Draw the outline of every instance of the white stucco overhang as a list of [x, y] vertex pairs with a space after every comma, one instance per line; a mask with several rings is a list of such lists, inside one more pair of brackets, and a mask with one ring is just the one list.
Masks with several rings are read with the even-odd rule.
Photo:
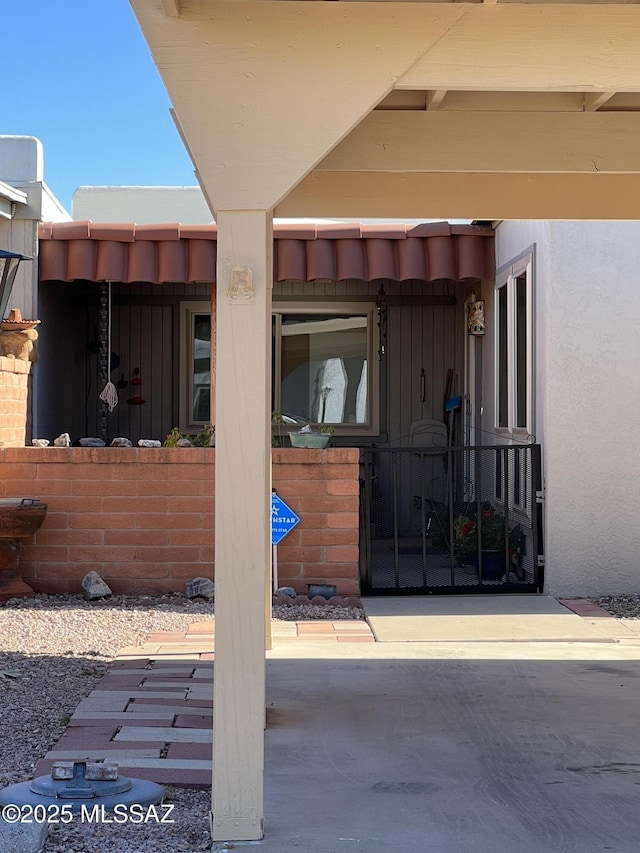
[[[263, 833], [264, 657], [265, 608], [256, 589], [268, 588], [270, 477], [269, 389], [272, 216], [471, 218], [475, 219], [639, 219], [640, 148], [636, 147], [640, 101], [640, 7], [632, 3], [532, 3], [326, 2], [320, 0], [130, 0], [173, 105], [175, 119], [218, 227], [217, 323], [218, 337], [216, 487], [216, 666], [214, 701], [213, 839], [260, 839]], [[231, 300], [233, 282], [252, 280], [252, 298], [241, 305]]]
[[0, 181], [0, 218], [7, 219], [13, 219], [17, 209], [17, 205], [28, 205], [28, 197], [26, 193], [4, 182]]

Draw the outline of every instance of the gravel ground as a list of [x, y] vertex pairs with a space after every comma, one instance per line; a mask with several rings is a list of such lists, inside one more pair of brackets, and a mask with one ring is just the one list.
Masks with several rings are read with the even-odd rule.
[[640, 595], [621, 595], [617, 596], [606, 596], [589, 599], [594, 602], [617, 618], [632, 619], [640, 619]]
[[[93, 690], [120, 648], [141, 643], [155, 630], [184, 630], [189, 623], [201, 621], [213, 615], [213, 603], [177, 595], [155, 596], [120, 596], [89, 603], [81, 596], [38, 596], [31, 599], [14, 599], [0, 606], [0, 690], [2, 694], [2, 735], [0, 739], [0, 788], [33, 778], [34, 766], [62, 735], [79, 701]], [[44, 848], [44, 853], [179, 853], [212, 849], [209, 831], [210, 792], [167, 787], [166, 802], [176, 805], [171, 815], [174, 824], [139, 823], [107, 824], [73, 822], [52, 827]], [[274, 618], [288, 620], [365, 618], [361, 608], [323, 605], [282, 605], [273, 607]]]

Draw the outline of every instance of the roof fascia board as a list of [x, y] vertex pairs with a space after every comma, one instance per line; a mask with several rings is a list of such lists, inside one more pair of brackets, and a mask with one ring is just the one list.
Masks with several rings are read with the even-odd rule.
[[4, 200], [16, 203], [25, 204], [29, 203], [27, 193], [7, 183], [0, 181], [0, 198]]
[[0, 219], [4, 219], [11, 220], [15, 214], [16, 203], [11, 201], [3, 196], [0, 195]]

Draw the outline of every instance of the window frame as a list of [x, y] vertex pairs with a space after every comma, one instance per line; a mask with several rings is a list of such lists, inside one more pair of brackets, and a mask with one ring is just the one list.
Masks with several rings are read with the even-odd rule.
[[[535, 431], [534, 352], [534, 312], [533, 253], [529, 252], [499, 271], [496, 277], [494, 307], [494, 366], [494, 429], [497, 434], [525, 442]], [[526, 343], [524, 350], [526, 362], [525, 426], [518, 426], [518, 388], [517, 357], [518, 351], [517, 328], [517, 282], [523, 275], [525, 279]], [[501, 424], [501, 393], [503, 377], [500, 370], [501, 353], [500, 314], [500, 292], [506, 287], [506, 356], [505, 360], [506, 372], [506, 424]]]
[[[363, 423], [331, 423], [335, 436], [371, 436], [379, 434], [379, 412], [380, 404], [379, 381], [379, 361], [377, 356], [379, 347], [378, 306], [375, 301], [336, 301], [327, 302], [317, 301], [279, 300], [273, 302], [272, 311], [274, 326], [272, 385], [273, 407], [274, 411], [280, 411], [281, 391], [281, 349], [280, 345], [281, 315], [290, 313], [301, 314], [332, 314], [341, 315], [347, 313], [367, 317], [367, 396], [368, 420]], [[283, 431], [290, 431], [299, 428], [294, 425], [282, 425]], [[321, 426], [312, 421], [310, 426]]]
[[[534, 253], [530, 250], [499, 270], [496, 276], [494, 307], [494, 366], [494, 429], [497, 434], [516, 444], [528, 444], [535, 432], [535, 384], [534, 291]], [[530, 517], [533, 510], [529, 504], [528, 475], [526, 468], [527, 453], [509, 453], [509, 469], [507, 473], [508, 499], [516, 514], [521, 513], [523, 517]], [[523, 276], [525, 280], [526, 344], [524, 350], [526, 366], [525, 426], [518, 426], [518, 402], [522, 399], [518, 395], [518, 310], [517, 293], [518, 282]], [[500, 292], [506, 288], [506, 347], [507, 425], [500, 425], [500, 394], [501, 388], [500, 357]], [[497, 470], [494, 494], [499, 505], [503, 502], [502, 471]]]
[[211, 318], [212, 310], [211, 301], [201, 301], [181, 300], [180, 305], [180, 336], [179, 367], [180, 371], [179, 392], [179, 427], [182, 432], [189, 433], [197, 433], [206, 425], [210, 423], [211, 417], [205, 421], [197, 421], [192, 418], [193, 410], [193, 373], [191, 368], [194, 358], [194, 323], [196, 315], [208, 314]]
[[[335, 436], [375, 436], [379, 434], [380, 412], [379, 363], [378, 353], [379, 345], [378, 304], [374, 301], [344, 301], [334, 300], [330, 302], [298, 300], [279, 301], [272, 302], [272, 349], [273, 353], [272, 376], [273, 411], [280, 411], [280, 374], [281, 358], [280, 339], [281, 315], [289, 313], [304, 314], [351, 314], [365, 316], [367, 320], [367, 386], [368, 420], [364, 423], [332, 424]], [[210, 301], [180, 300], [179, 383], [179, 421], [181, 432], [198, 432], [206, 422], [193, 421], [192, 417], [193, 383], [192, 365], [194, 352], [193, 324], [196, 315], [212, 313]], [[282, 423], [277, 429], [283, 433], [299, 427]]]

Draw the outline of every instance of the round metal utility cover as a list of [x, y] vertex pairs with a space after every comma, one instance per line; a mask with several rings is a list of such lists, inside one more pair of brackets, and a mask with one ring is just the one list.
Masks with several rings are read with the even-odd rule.
[[[44, 790], [52, 781], [50, 776], [42, 776], [33, 780], [8, 786], [0, 791], [0, 806], [7, 805], [55, 806], [76, 813], [87, 809], [91, 810], [96, 806], [105, 811], [111, 811], [116, 806], [130, 806], [135, 805], [148, 806], [162, 803], [165, 792], [162, 786], [154, 782], [126, 777], [118, 777], [117, 785], [127, 780], [128, 790], [106, 794], [102, 793], [93, 796], [78, 798], [66, 798], [58, 796], [53, 790], [51, 794], [39, 793], [31, 787], [35, 784], [36, 789]], [[90, 782], [92, 786], [117, 784], [112, 782]], [[54, 786], [65, 785], [64, 781], [54, 782]]]

